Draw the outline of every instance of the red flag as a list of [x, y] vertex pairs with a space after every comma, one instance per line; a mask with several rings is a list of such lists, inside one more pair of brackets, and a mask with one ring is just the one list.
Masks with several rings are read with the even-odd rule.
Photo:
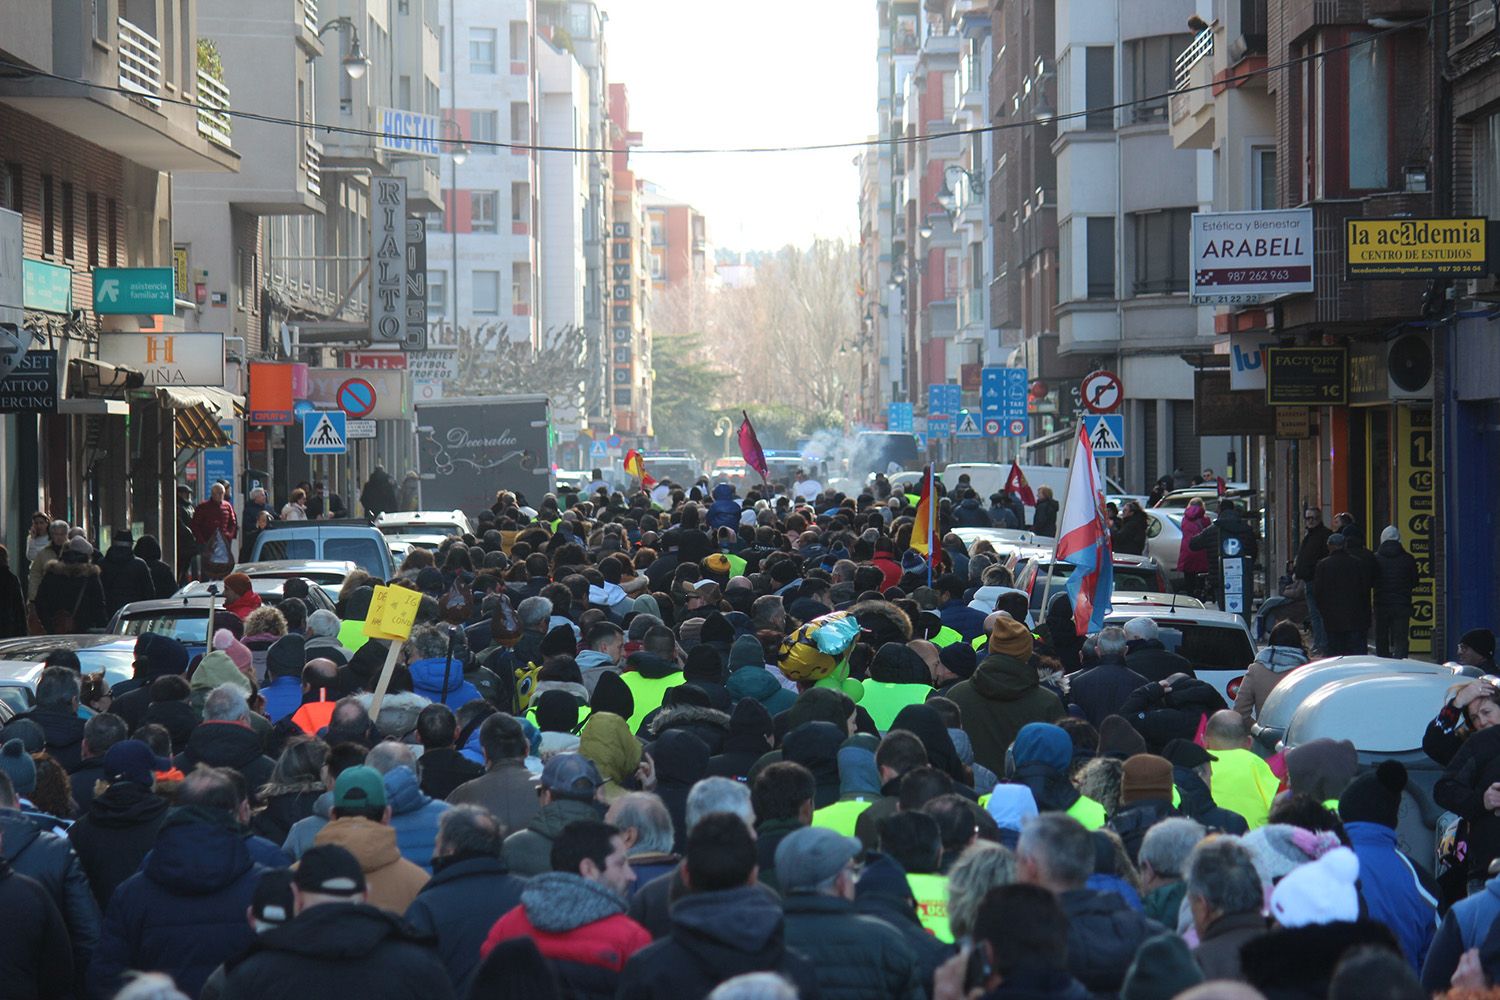
[[909, 543], [911, 549], [926, 556], [934, 567], [939, 562], [940, 550], [934, 539], [936, 514], [932, 467], [928, 466], [924, 472]]
[[1014, 493], [1019, 495], [1023, 503], [1029, 506], [1036, 506], [1035, 496], [1018, 463], [1013, 461], [1010, 472], [1005, 484], [1004, 489], [1007, 495]]
[[758, 473], [764, 482], [768, 482], [768, 465], [761, 446], [746, 411], [742, 411], [743, 420], [738, 431], [738, 444], [747, 465]]
[[643, 457], [636, 449], [629, 449], [625, 455], [623, 465], [627, 474], [639, 480], [643, 488], [650, 489], [656, 482], [650, 475], [645, 472]]

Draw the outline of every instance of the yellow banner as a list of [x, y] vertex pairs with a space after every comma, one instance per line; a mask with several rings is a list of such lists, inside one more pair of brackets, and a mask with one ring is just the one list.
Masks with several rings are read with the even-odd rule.
[[370, 638], [404, 640], [409, 636], [422, 597], [422, 593], [402, 587], [376, 586], [374, 590], [364, 627], [365, 635]]
[[1464, 277], [1482, 277], [1487, 271], [1487, 220], [1482, 218], [1456, 219], [1347, 219], [1346, 224], [1346, 278]]
[[1413, 593], [1413, 612], [1409, 623], [1410, 655], [1417, 658], [1430, 658], [1433, 652], [1433, 636], [1435, 621], [1435, 584], [1433, 558], [1435, 528], [1434, 451], [1433, 411], [1430, 407], [1396, 406], [1392, 407], [1395, 418], [1394, 449], [1395, 456], [1394, 485], [1394, 523], [1400, 530], [1403, 543], [1415, 560], [1418, 571], [1418, 583]]

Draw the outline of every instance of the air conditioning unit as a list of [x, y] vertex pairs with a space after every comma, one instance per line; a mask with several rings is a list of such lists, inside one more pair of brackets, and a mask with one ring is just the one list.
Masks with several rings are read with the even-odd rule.
[[1467, 298], [1488, 301], [1500, 301], [1500, 277], [1493, 275], [1487, 275], [1483, 277], [1468, 280], [1465, 294]]
[[1388, 397], [1392, 400], [1433, 400], [1434, 363], [1430, 338], [1426, 332], [1403, 333], [1387, 344]]

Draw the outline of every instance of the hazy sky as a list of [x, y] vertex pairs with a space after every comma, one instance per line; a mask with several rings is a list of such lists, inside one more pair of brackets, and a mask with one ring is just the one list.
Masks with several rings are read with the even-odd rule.
[[[722, 0], [600, 0], [610, 19], [605, 29], [609, 80], [629, 86], [632, 129], [644, 133], [645, 147], [710, 147], [796, 144], [863, 139], [874, 132], [876, 119], [875, 8], [874, 0], [761, 0], [751, 3]], [[852, 163], [858, 149], [789, 153], [688, 155], [631, 154], [637, 174], [658, 184], [664, 194], [692, 204], [706, 215], [714, 245], [735, 250], [776, 249], [787, 243], [805, 245], [815, 236], [858, 238], [858, 170]]]

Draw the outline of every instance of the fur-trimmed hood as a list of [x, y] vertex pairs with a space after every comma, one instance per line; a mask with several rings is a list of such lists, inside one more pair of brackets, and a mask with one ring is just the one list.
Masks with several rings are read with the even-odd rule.
[[906, 643], [913, 637], [913, 624], [903, 610], [892, 602], [881, 600], [869, 600], [853, 604], [848, 610], [858, 621], [862, 629], [872, 634], [865, 639], [878, 650], [881, 645], [890, 642]]
[[81, 557], [73, 559], [66, 558], [72, 553], [65, 553], [63, 557], [48, 562], [45, 569], [45, 573], [69, 577], [81, 577], [98, 576], [101, 572], [100, 566]]
[[[381, 713], [376, 725], [382, 737], [400, 738], [415, 730], [418, 714], [431, 702], [422, 696], [413, 692], [392, 692], [388, 691], [382, 703]], [[367, 712], [373, 699], [373, 694], [364, 693], [356, 696]]]
[[701, 729], [720, 730], [720, 740], [726, 737], [729, 731], [730, 716], [723, 711], [694, 705], [682, 705], [663, 710], [656, 715], [648, 728], [650, 736], [654, 739], [673, 729], [686, 729], [697, 733]]

